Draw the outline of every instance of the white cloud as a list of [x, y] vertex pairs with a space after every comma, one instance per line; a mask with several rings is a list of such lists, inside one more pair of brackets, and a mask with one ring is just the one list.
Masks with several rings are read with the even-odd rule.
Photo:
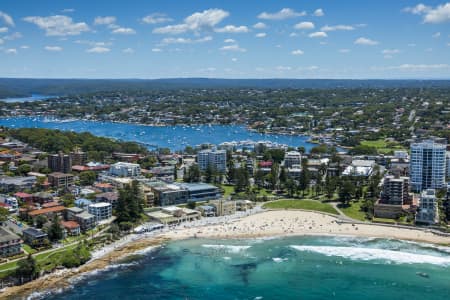
[[349, 53], [350, 51], [350, 49], [339, 49], [339, 53]]
[[14, 27], [15, 25], [13, 18], [9, 15], [4, 12], [0, 11], [0, 20], [2, 20], [4, 24], [8, 25], [6, 26], [10, 26]]
[[110, 48], [98, 46], [91, 48], [86, 50], [87, 53], [105, 53], [110, 52]]
[[31, 48], [27, 45], [23, 45], [19, 47], [22, 49], [27, 49]]
[[63, 48], [59, 46], [45, 46], [44, 49], [51, 52], [59, 52], [63, 50]]
[[225, 38], [224, 43], [233, 43], [237, 42], [233, 39], [229, 38], [230, 39], [226, 39]]
[[382, 54], [391, 55], [400, 53], [401, 51], [397, 49], [385, 49], [381, 51]]
[[217, 28], [214, 30], [215, 32], [224, 33], [245, 33], [249, 31], [248, 27], [246, 26], [240, 26], [228, 25], [226, 26], [221, 28]]
[[246, 52], [246, 50], [245, 48], [241, 48], [238, 44], [234, 44], [232, 45], [227, 45], [220, 48], [220, 50], [225, 51], [242, 52]]
[[86, 31], [90, 30], [89, 26], [84, 22], [74, 23], [71, 17], [60, 15], [56, 15], [54, 16], [45, 17], [35, 16], [31, 16], [23, 18], [24, 21], [35, 24], [41, 29], [45, 30], [47, 36], [57, 36], [78, 35]]
[[4, 33], [8, 32], [9, 28], [7, 27], [0, 27], [0, 33]]
[[122, 50], [122, 52], [127, 54], [131, 54], [135, 52], [134, 49], [130, 48], [126, 48]]
[[446, 64], [404, 64], [396, 66], [378, 67], [372, 67], [372, 69], [377, 70], [392, 70], [411, 71], [426, 71], [431, 70], [446, 69], [450, 69], [450, 65]]
[[15, 32], [11, 34], [3, 37], [5, 41], [6, 40], [12, 40], [10, 41], [15, 40], [21, 38], [22, 38], [22, 34], [19, 32]]
[[309, 35], [310, 38], [324, 38], [328, 36], [326, 32], [320, 31], [318, 32], [314, 32], [310, 34]]
[[433, 34], [432, 37], [435, 38], [439, 38], [441, 35], [441, 33], [439, 32], [437, 32]]
[[158, 48], [154, 48], [150, 51], [155, 52], [162, 52], [162, 49]]
[[112, 33], [115, 34], [129, 35], [136, 34], [136, 32], [135, 30], [131, 28], [120, 27], [118, 28], [113, 30]]
[[267, 27], [265, 23], [261, 22], [259, 22], [255, 24], [254, 23], [253, 28], [258, 29], [265, 29]]
[[336, 31], [341, 30], [346, 31], [350, 31], [356, 29], [352, 26], [348, 25], [338, 25], [330, 26], [326, 25], [322, 27], [321, 30], [322, 31], [328, 32], [329, 31]]
[[411, 47], [416, 47], [416, 44], [414, 43], [410, 43], [406, 46]]
[[75, 9], [71, 8], [67, 8], [60, 11], [63, 13], [70, 13], [75, 12]]
[[294, 50], [290, 53], [293, 55], [303, 55], [304, 53], [302, 50], [298, 49], [296, 50]]
[[298, 66], [297, 71], [314, 71], [319, 69], [319, 67], [314, 65], [310, 66], [304, 67], [299, 67]]
[[229, 12], [221, 9], [209, 9], [202, 12], [197, 12], [185, 18], [183, 24], [169, 25], [164, 27], [160, 27], [153, 30], [153, 33], [162, 34], [180, 34], [189, 31], [198, 32], [204, 30], [213, 30], [215, 25], [219, 24], [224, 19], [229, 16]]
[[168, 22], [172, 21], [174, 19], [169, 18], [166, 14], [158, 13], [154, 13], [141, 18], [142, 22], [149, 24], [156, 24]]
[[264, 32], [260, 33], [258, 33], [254, 36], [258, 38], [263, 38], [267, 36], [268, 35]]
[[278, 66], [275, 68], [278, 72], [279, 71], [283, 72], [284, 71], [288, 71], [292, 70], [292, 67], [288, 66]]
[[293, 32], [288, 35], [291, 37], [296, 37], [299, 35], [295, 32]]
[[373, 46], [379, 44], [379, 42], [374, 40], [368, 39], [370, 38], [360, 37], [354, 41], [354, 44], [361, 45]]
[[303, 30], [314, 29], [315, 27], [314, 23], [310, 22], [301, 22], [297, 24], [293, 27], [296, 29]]
[[75, 40], [74, 43], [79, 44], [84, 44], [92, 46], [92, 47], [97, 46], [103, 47], [106, 46], [111, 46], [112, 44], [112, 42], [100, 42], [85, 40]]
[[270, 13], [264, 12], [258, 15], [258, 18], [262, 19], [271, 20], [281, 20], [298, 17], [305, 16], [306, 12], [304, 11], [300, 12], [296, 12], [296, 11], [290, 8], [284, 8], [279, 11], [274, 13]]
[[107, 16], [101, 17], [103, 16], [99, 16], [94, 19], [94, 24], [97, 25], [107, 25], [114, 24], [116, 22], [117, 18], [114, 16]]
[[239, 60], [237, 58], [233, 58], [232, 57], [231, 61], [235, 62]]
[[444, 3], [446, 4], [439, 5], [434, 8], [423, 4], [419, 4], [414, 7], [408, 7], [404, 9], [405, 12], [409, 12], [413, 14], [419, 15], [423, 15], [423, 23], [432, 23], [434, 24], [448, 22], [450, 21], [450, 2]]
[[4, 52], [7, 54], [17, 54], [17, 49], [13, 48], [8, 48], [10, 49], [6, 49]]
[[320, 9], [316, 9], [313, 14], [315, 16], [319, 17], [324, 16], [324, 14], [323, 9], [319, 8]]
[[177, 34], [186, 33], [184, 32], [188, 31], [188, 26], [185, 24], [180, 24], [176, 25], [169, 25], [164, 27], [160, 27], [155, 29], [152, 31], [153, 33], [162, 34]]
[[207, 36], [202, 38], [197, 39], [183, 38], [165, 38], [160, 42], [163, 44], [190, 44], [207, 42], [212, 40], [213, 39], [211, 36]]
[[427, 12], [431, 10], [431, 7], [425, 5], [421, 3], [413, 7], [407, 7], [403, 9], [403, 11], [412, 13], [413, 14], [422, 14]]

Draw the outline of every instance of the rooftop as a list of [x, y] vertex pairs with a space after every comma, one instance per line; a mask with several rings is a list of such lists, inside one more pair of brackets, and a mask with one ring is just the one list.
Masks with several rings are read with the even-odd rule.
[[82, 208], [76, 207], [68, 207], [70, 208], [66, 208], [66, 210], [72, 212], [76, 214], [80, 213], [84, 211]]
[[81, 226], [76, 222], [74, 221], [62, 221], [61, 224], [63, 227], [71, 229], [75, 229]]
[[95, 218], [95, 216], [87, 212], [88, 211], [84, 211], [80, 213], [75, 216], [82, 219], [90, 219]]
[[48, 235], [47, 234], [39, 229], [32, 227], [30, 227], [22, 231], [24, 232], [22, 233], [30, 235], [36, 238], [40, 237], [44, 237]]
[[89, 207], [93, 207], [98, 208], [107, 207], [111, 206], [111, 204], [106, 202], [100, 202], [98, 203], [90, 204]]
[[32, 211], [28, 213], [31, 216], [35, 216], [50, 213], [55, 213], [60, 212], [65, 210], [65, 207], [63, 206], [53, 206], [55, 207], [51, 207], [37, 210]]
[[7, 242], [13, 240], [19, 240], [20, 238], [19, 236], [5, 229], [0, 227], [0, 243]]

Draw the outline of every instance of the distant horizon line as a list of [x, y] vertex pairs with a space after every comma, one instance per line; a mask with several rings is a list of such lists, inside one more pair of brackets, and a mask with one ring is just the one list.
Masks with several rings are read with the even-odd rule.
[[148, 78], [131, 77], [129, 78], [113, 78], [101, 77], [97, 78], [89, 77], [4, 77], [0, 76], [0, 80], [5, 79], [18, 79], [41, 80], [139, 80], [143, 81], [147, 80], [151, 81], [166, 80], [187, 80], [191, 79], [212, 80], [262, 80], [268, 80], [322, 80], [337, 81], [341, 80], [350, 81], [367, 81], [369, 80], [384, 81], [450, 81], [450, 78], [288, 78], [290, 77], [282, 78], [273, 77], [257, 78], [233, 78], [211, 77], [170, 77]]

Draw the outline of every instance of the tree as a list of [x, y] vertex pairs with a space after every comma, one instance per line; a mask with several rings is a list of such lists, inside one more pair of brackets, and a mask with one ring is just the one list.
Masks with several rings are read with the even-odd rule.
[[141, 194], [139, 187], [139, 182], [135, 180], [130, 184], [132, 185], [127, 185], [122, 189], [119, 190], [119, 196], [117, 204], [116, 211], [117, 221], [119, 224], [123, 222], [129, 222], [133, 223], [139, 220], [143, 212], [143, 197]]
[[285, 153], [284, 149], [269, 149], [264, 152], [264, 154], [263, 159], [269, 161], [267, 160], [271, 160], [279, 164], [283, 161], [285, 154]]
[[296, 186], [293, 180], [292, 179], [288, 179], [286, 182], [286, 186], [288, 194], [289, 197], [293, 197], [294, 193], [296, 189]]
[[348, 205], [350, 201], [353, 197], [355, 193], [355, 187], [353, 183], [349, 180], [347, 179], [345, 179], [341, 184], [339, 188], [339, 201], [344, 205]]
[[18, 168], [17, 170], [18, 174], [22, 175], [26, 175], [28, 173], [32, 170], [31, 165], [27, 164], [21, 164]]
[[254, 177], [255, 181], [258, 186], [262, 186], [264, 182], [264, 173], [261, 169], [257, 169], [257, 171], [255, 173]]
[[199, 182], [200, 180], [201, 174], [198, 165], [194, 164], [195, 165], [190, 166], [188, 170], [185, 174], [185, 176], [184, 181], [189, 182]]
[[270, 178], [269, 182], [271, 186], [271, 189], [275, 190], [277, 187], [279, 179], [279, 169], [280, 171], [279, 164], [275, 162], [272, 165], [269, 180]]
[[69, 207], [73, 207], [75, 202], [75, 196], [71, 193], [67, 193], [62, 196], [62, 199], [64, 206]]
[[37, 265], [36, 261], [33, 256], [30, 253], [26, 259], [24, 259], [20, 260], [17, 264], [17, 268], [15, 272], [17, 277], [20, 277], [22, 282], [23, 277], [29, 278], [30, 280], [34, 279], [39, 272], [39, 269]]
[[205, 172], [205, 180], [207, 183], [211, 183], [212, 182], [214, 177], [215, 177], [216, 172], [213, 166], [214, 165], [208, 164], [206, 169]]
[[38, 215], [40, 216], [36, 217], [35, 223], [37, 228], [43, 228], [44, 224], [46, 224], [48, 221], [47, 217], [44, 215]]
[[51, 226], [49, 228], [47, 233], [49, 238], [52, 242], [60, 240], [64, 237], [64, 233], [60, 223], [59, 217], [55, 214], [55, 215], [53, 218]]
[[299, 183], [298, 187], [301, 192], [302, 190], [302, 194], [304, 195], [304, 191], [308, 188], [310, 180], [310, 174], [307, 165], [307, 159], [302, 159], [302, 170], [300, 174]]
[[335, 179], [334, 179], [329, 176], [327, 176], [325, 180], [325, 190], [327, 198], [330, 200], [333, 198], [335, 190], [336, 190], [336, 184]]
[[235, 181], [236, 183], [235, 187], [235, 191], [238, 192], [244, 191], [249, 188], [249, 175], [247, 170], [246, 169], [246, 168], [241, 166], [240, 168], [236, 169]]
[[9, 212], [6, 208], [2, 207], [0, 207], [0, 224], [1, 224], [6, 221], [8, 220]]
[[349, 151], [349, 154], [352, 155], [375, 155], [378, 153], [376, 148], [371, 146], [363, 145], [357, 145]]
[[85, 171], [87, 172], [82, 172], [79, 176], [81, 186], [82, 185], [92, 185], [95, 181], [97, 176], [95, 172], [93, 171]]
[[87, 247], [84, 242], [82, 242], [78, 244], [76, 248], [69, 251], [67, 253], [63, 258], [62, 261], [62, 265], [67, 268], [70, 268], [77, 267], [83, 264], [88, 261], [91, 257], [90, 251]]
[[288, 178], [287, 175], [286, 169], [285, 167], [281, 167], [279, 177], [280, 184], [285, 184]]

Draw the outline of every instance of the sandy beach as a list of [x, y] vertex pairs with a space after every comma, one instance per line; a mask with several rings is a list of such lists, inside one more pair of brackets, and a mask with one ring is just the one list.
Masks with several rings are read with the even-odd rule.
[[78, 268], [60, 271], [45, 276], [21, 286], [7, 288], [0, 294], [0, 298], [11, 299], [22, 299], [33, 293], [46, 290], [58, 290], [66, 288], [71, 285], [71, 279], [86, 273], [105, 268], [111, 264], [119, 261], [127, 256], [151, 247], [155, 247], [172, 240], [191, 238], [248, 238], [305, 235], [337, 235], [374, 237], [406, 240], [445, 245], [450, 245], [450, 237], [438, 235], [428, 231], [371, 224], [359, 224], [343, 223], [336, 217], [329, 215], [315, 212], [296, 210], [275, 210], [259, 212], [241, 218], [229, 217], [221, 217], [214, 220], [203, 219], [199, 221], [180, 225], [168, 231], [157, 234], [130, 235], [113, 244], [93, 253], [93, 259], [88, 263]]
[[170, 239], [175, 239], [195, 237], [202, 238], [241, 238], [264, 237], [282, 236], [305, 235], [346, 235], [383, 238], [417, 241], [436, 244], [450, 245], [450, 236], [441, 236], [428, 231], [413, 228], [405, 228], [372, 224], [348, 223], [342, 223], [339, 218], [326, 214], [314, 212], [298, 210], [270, 210], [248, 216], [243, 218], [220, 224], [198, 227], [177, 229], [163, 235]]

